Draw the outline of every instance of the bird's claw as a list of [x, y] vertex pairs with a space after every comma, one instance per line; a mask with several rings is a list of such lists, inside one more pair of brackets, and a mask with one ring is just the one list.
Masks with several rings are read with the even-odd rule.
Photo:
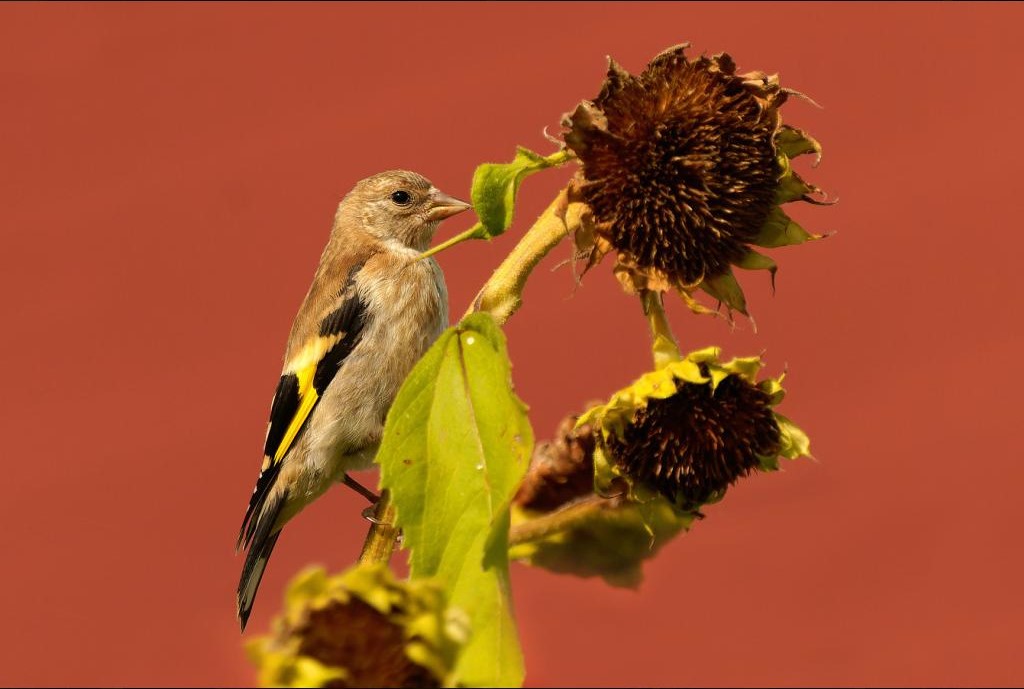
[[384, 523], [376, 517], [374, 513], [375, 513], [376, 505], [372, 504], [364, 508], [361, 512], [361, 516], [365, 519], [371, 523], [375, 525], [380, 525]]

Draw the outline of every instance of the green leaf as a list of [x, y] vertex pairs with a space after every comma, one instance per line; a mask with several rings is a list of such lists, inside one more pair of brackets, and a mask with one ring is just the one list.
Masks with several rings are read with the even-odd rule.
[[543, 169], [559, 165], [568, 160], [568, 154], [564, 151], [545, 157], [522, 147], [517, 147], [516, 157], [509, 163], [486, 163], [477, 167], [472, 184], [471, 197], [474, 210], [479, 219], [478, 227], [474, 228], [476, 237], [489, 238], [502, 234], [512, 223], [515, 201], [520, 186], [525, 177]]
[[504, 336], [490, 315], [478, 312], [443, 333], [405, 381], [388, 416], [384, 436], [377, 458], [382, 470], [381, 486], [390, 490], [405, 548], [410, 550], [411, 577], [437, 577], [444, 585], [450, 605], [464, 610], [470, 617], [471, 636], [456, 665], [455, 680], [465, 686], [520, 686], [525, 672], [511, 608], [508, 565], [509, 505], [531, 457], [533, 439], [524, 404], [513, 394]]

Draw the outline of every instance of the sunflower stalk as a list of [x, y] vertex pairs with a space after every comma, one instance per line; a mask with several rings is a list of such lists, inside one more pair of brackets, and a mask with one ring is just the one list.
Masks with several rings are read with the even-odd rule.
[[395, 525], [395, 511], [389, 491], [381, 491], [380, 496], [374, 507], [371, 519], [372, 524], [368, 531], [359, 559], [361, 564], [388, 563], [392, 556], [400, 534]]
[[652, 337], [652, 351], [655, 368], [659, 370], [670, 363], [677, 361], [681, 358], [679, 346], [671, 330], [664, 307], [662, 294], [654, 291], [644, 290], [641, 295], [641, 301], [644, 312], [647, 317]]
[[556, 197], [498, 267], [484, 285], [474, 300], [466, 315], [476, 312], [486, 312], [491, 314], [499, 325], [503, 325], [521, 306], [523, 290], [532, 271], [546, 255], [566, 237], [574, 233], [579, 226], [582, 209], [579, 204], [568, 203], [567, 190], [563, 189]]

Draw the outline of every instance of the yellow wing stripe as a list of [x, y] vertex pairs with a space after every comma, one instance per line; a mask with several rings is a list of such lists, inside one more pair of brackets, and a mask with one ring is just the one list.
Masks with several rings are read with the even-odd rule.
[[300, 402], [299, 406], [284, 435], [275, 453], [274, 462], [280, 461], [288, 451], [319, 398], [317, 393], [312, 384], [313, 379], [316, 369], [316, 363], [314, 363], [295, 373], [298, 379]]
[[313, 385], [313, 381], [318, 365], [325, 355], [344, 337], [345, 333], [331, 336], [314, 338], [294, 356], [285, 368], [285, 372], [296, 375], [298, 382], [299, 406], [274, 454], [273, 463], [279, 462], [286, 455], [306, 420], [319, 400], [319, 396]]
[[344, 333], [325, 337], [317, 337], [311, 340], [287, 362], [284, 373], [292, 373], [300, 376], [300, 395], [303, 390], [301, 377], [303, 371], [309, 369], [307, 382], [311, 380], [316, 367], [328, 351], [343, 338]]

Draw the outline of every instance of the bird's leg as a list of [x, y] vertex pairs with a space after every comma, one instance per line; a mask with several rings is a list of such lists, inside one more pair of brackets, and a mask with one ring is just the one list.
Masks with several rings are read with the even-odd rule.
[[384, 523], [375, 517], [375, 513], [380, 497], [362, 485], [346, 473], [343, 476], [342, 482], [349, 487], [367, 499], [371, 504], [362, 510], [361, 516], [372, 524], [377, 525]]
[[371, 504], [371, 509], [378, 502], [379, 496], [363, 486], [358, 482], [347, 474], [343, 474], [342, 484], [343, 483], [367, 499]]

